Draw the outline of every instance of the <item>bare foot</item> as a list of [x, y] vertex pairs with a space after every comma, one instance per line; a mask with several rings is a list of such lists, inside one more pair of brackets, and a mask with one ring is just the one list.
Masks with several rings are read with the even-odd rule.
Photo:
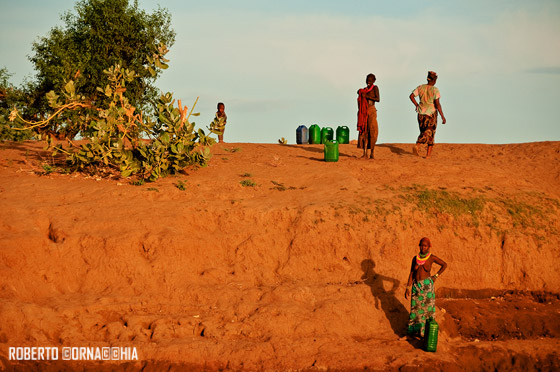
[[433, 146], [428, 146], [426, 158], [429, 158], [431, 155], [433, 150]]

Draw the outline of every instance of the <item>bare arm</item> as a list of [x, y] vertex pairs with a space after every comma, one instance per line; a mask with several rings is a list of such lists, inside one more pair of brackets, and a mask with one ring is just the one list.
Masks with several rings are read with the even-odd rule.
[[436, 98], [435, 102], [435, 106], [437, 110], [442, 118], [442, 124], [446, 124], [446, 119], [443, 113], [441, 105], [438, 98], [437, 100]]
[[417, 112], [418, 108], [419, 104], [418, 104], [414, 95], [414, 93], [411, 93], [409, 97], [410, 99], [414, 105], [416, 109]]
[[410, 294], [410, 289], [412, 285], [413, 277], [414, 257], [411, 264], [411, 267], [405, 291], [405, 299], [407, 299]]
[[[440, 275], [445, 271], [447, 267], [447, 263], [438, 257], [436, 256], [432, 256], [433, 258], [433, 262], [439, 265], [440, 265], [440, 269], [438, 271], [435, 275], [439, 276]], [[432, 277], [434, 279], [438, 278], [436, 276], [436, 278]]]

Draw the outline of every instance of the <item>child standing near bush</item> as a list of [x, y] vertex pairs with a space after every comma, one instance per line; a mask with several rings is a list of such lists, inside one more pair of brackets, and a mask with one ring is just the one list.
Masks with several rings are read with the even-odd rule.
[[217, 104], [217, 111], [214, 119], [210, 125], [210, 131], [218, 135], [218, 142], [223, 144], [223, 135], [225, 131], [225, 128], [227, 120], [227, 116], [225, 112], [225, 104], [221, 102]]

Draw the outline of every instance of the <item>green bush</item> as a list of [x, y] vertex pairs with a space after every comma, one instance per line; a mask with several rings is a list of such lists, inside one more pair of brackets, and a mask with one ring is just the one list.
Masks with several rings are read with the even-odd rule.
[[[25, 129], [41, 129], [49, 126], [49, 122], [63, 113], [79, 126], [81, 136], [86, 142], [79, 145], [67, 138], [68, 145], [58, 144], [52, 148], [52, 136], [48, 134], [38, 135], [47, 141], [54, 154], [65, 153], [70, 166], [74, 171], [87, 170], [94, 173], [102, 173], [118, 171], [122, 177], [136, 176], [151, 181], [173, 174], [190, 165], [205, 166], [210, 157], [209, 145], [213, 144], [214, 140], [206, 135], [202, 129], [195, 130], [195, 123], [189, 121], [190, 117], [199, 115], [193, 112], [196, 102], [190, 110], [179, 101], [176, 106], [171, 93], [162, 94], [155, 104], [157, 111], [157, 117], [145, 116], [132, 105], [124, 94], [128, 84], [138, 78], [134, 71], [116, 65], [104, 71], [110, 83], [97, 89], [109, 98], [98, 103], [89, 101], [77, 92], [73, 80], [67, 83], [60, 95], [51, 90], [46, 96], [55, 113], [44, 121], [32, 122], [24, 120], [14, 108], [11, 116], [17, 122], [26, 124]], [[159, 51], [167, 51], [163, 46]], [[157, 57], [163, 59], [163, 53]]]

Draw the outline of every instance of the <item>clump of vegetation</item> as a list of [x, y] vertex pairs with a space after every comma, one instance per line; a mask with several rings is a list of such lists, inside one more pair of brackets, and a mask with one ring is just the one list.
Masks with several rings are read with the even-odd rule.
[[295, 187], [291, 186], [287, 187], [282, 183], [271, 180], [271, 183], [275, 186], [270, 189], [275, 189], [279, 191], [293, 190], [296, 189]]
[[[25, 123], [27, 129], [47, 127], [58, 114], [69, 111], [80, 127], [80, 132], [87, 142], [78, 146], [69, 138], [67, 147], [61, 144], [51, 147], [53, 139], [50, 135], [38, 135], [46, 140], [54, 155], [61, 152], [67, 155], [67, 159], [73, 170], [86, 170], [96, 173], [119, 171], [122, 177], [137, 175], [141, 178], [151, 181], [175, 173], [189, 165], [205, 165], [210, 156], [209, 146], [214, 140], [207, 136], [201, 128], [197, 132], [189, 119], [191, 115], [196, 115], [178, 100], [177, 107], [171, 93], [162, 94], [156, 104], [159, 114], [154, 122], [135, 108], [123, 94], [126, 90], [127, 83], [135, 80], [135, 72], [116, 65], [105, 72], [110, 82], [103, 88], [98, 88], [111, 100], [105, 101], [105, 105], [97, 106], [88, 101], [76, 91], [72, 80], [67, 83], [61, 96], [52, 91], [47, 95], [50, 105], [56, 110], [53, 116], [38, 122], [29, 122], [22, 118], [17, 111], [13, 111], [13, 118]], [[145, 133], [152, 141], [147, 141], [140, 136]]]
[[252, 174], [248, 173], [244, 173], [244, 174], [239, 175], [244, 178], [247, 178], [252, 177]]
[[278, 140], [279, 144], [283, 145], [287, 144], [287, 140], [283, 137]]
[[175, 185], [179, 190], [184, 191], [186, 190], [186, 184], [181, 180], [179, 180]]
[[65, 174], [69, 174], [70, 170], [67, 168], [54, 165], [54, 161], [51, 165], [47, 162], [43, 162], [41, 165], [42, 170], [37, 172], [38, 174], [43, 175], [49, 175], [53, 173]]
[[250, 179], [245, 179], [241, 181], [240, 182], [241, 186], [246, 187], [255, 187], [257, 184], [253, 181]]
[[136, 186], [141, 186], [145, 184], [145, 180], [144, 179], [140, 179], [140, 180], [131, 181], [130, 184]]
[[54, 172], [54, 168], [51, 165], [44, 163], [42, 166], [43, 169], [45, 174], [52, 174], [50, 173]]
[[520, 226], [524, 228], [533, 227], [540, 227], [539, 221], [546, 218], [547, 214], [558, 214], [558, 201], [550, 198], [537, 198], [534, 203], [529, 204], [524, 202], [503, 198], [499, 198], [495, 201], [499, 206], [503, 207], [512, 221], [513, 227]]
[[418, 199], [418, 207], [426, 211], [434, 210], [433, 209], [456, 216], [463, 214], [469, 214], [474, 216], [483, 210], [485, 202], [484, 199], [478, 197], [472, 198], [462, 198], [459, 194], [442, 190], [426, 190], [428, 189], [419, 191], [416, 195]]
[[225, 151], [233, 153], [240, 151], [241, 151], [241, 148], [237, 147], [235, 148], [224, 148]]
[[424, 186], [415, 185], [400, 189], [406, 193], [401, 196], [406, 200], [415, 203], [419, 210], [430, 213], [437, 212], [449, 214], [455, 217], [462, 215], [470, 215], [474, 223], [478, 224], [478, 219], [486, 203], [485, 199], [481, 197], [466, 198], [455, 192], [451, 192], [444, 190], [429, 189]]
[[[557, 228], [550, 216], [558, 215], [560, 204], [556, 199], [548, 198], [539, 193], [524, 193], [515, 198], [507, 198], [503, 197], [493, 198], [478, 195], [471, 197], [462, 196], [458, 193], [444, 190], [429, 189], [424, 186], [414, 185], [410, 187], [401, 188], [401, 198], [415, 205], [418, 209], [431, 214], [435, 212], [448, 214], [454, 217], [463, 216], [470, 216], [474, 225], [478, 226], [483, 223], [493, 229], [506, 230], [512, 227], [530, 228], [539, 230], [543, 233], [557, 233]], [[438, 229], [443, 229], [444, 225], [438, 225]]]

